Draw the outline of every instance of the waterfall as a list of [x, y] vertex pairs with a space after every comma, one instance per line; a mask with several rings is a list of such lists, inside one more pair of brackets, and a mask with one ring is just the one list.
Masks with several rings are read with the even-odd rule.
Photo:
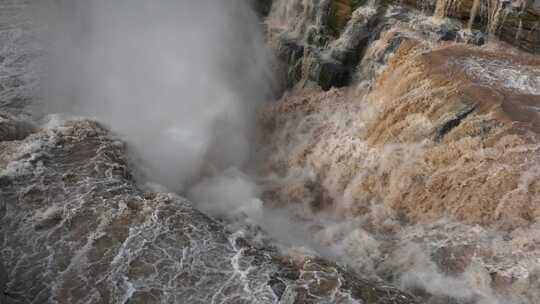
[[435, 11], [434, 15], [439, 18], [443, 18], [450, 15], [453, 12], [457, 11], [460, 6], [461, 6], [462, 2], [462, 0], [437, 0]]
[[509, 25], [515, 29], [515, 35], [520, 36], [524, 26], [522, 15], [532, 5], [520, 0], [473, 0], [469, 1], [457, 0], [437, 0], [434, 12], [434, 17], [438, 18], [453, 17], [465, 20], [468, 16], [467, 29], [471, 31], [477, 17], [481, 16], [485, 27], [485, 31], [490, 39], [494, 39], [499, 36], [502, 27], [507, 25], [509, 15], [516, 21]]
[[474, 24], [475, 19], [478, 13], [478, 11], [480, 7], [480, 0], [474, 0], [473, 6], [471, 10], [470, 17], [467, 28], [471, 31]]
[[496, 36], [499, 30], [504, 23], [504, 21], [508, 15], [508, 11], [505, 8], [504, 2], [499, 0], [487, 0], [488, 10], [487, 9], [488, 15], [487, 31], [489, 39], [493, 39]]

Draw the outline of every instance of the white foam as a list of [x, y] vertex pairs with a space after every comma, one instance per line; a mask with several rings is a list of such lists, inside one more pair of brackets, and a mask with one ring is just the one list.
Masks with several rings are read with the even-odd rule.
[[536, 66], [522, 65], [503, 60], [491, 59], [472, 57], [463, 61], [462, 63], [468, 76], [469, 77], [486, 85], [493, 86], [499, 86], [516, 92], [521, 94], [534, 95], [540, 95], [540, 68]]

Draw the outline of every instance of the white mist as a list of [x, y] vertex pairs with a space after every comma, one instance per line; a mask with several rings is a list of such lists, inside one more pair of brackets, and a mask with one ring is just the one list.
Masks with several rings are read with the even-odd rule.
[[149, 180], [163, 185], [172, 191], [184, 191], [186, 186], [198, 180], [203, 171], [219, 172], [229, 167], [241, 167], [250, 155], [250, 138], [254, 122], [254, 109], [268, 97], [269, 88], [268, 55], [259, 21], [246, 1], [196, 0], [159, 0], [155, 1], [135, 0], [48, 0], [40, 4], [39, 16], [46, 26], [46, 63], [43, 84], [45, 99], [45, 111], [94, 117], [110, 126], [125, 138], [142, 161], [143, 171]]

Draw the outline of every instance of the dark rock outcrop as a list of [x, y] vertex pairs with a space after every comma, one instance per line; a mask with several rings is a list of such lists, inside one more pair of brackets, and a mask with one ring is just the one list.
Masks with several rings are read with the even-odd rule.
[[[364, 80], [373, 75], [373, 54], [369, 49], [374, 47], [374, 43], [389, 31], [399, 32], [388, 53], [391, 53], [399, 39], [417, 35], [435, 43], [446, 41], [481, 45], [485, 43], [489, 34], [484, 30], [466, 31], [466, 25], [458, 20], [446, 19], [435, 23], [429, 16], [432, 5], [424, 3], [423, 12], [389, 1], [376, 2], [364, 1], [351, 3], [352, 13], [347, 17], [342, 19], [348, 22], [337, 31], [332, 24], [334, 13], [332, 1], [308, 1], [303, 4], [285, 6], [282, 11], [275, 9], [268, 18], [269, 40], [281, 61], [285, 87], [290, 89], [295, 86], [304, 87], [316, 85], [328, 91], [331, 87], [343, 87], [349, 85], [352, 80]], [[284, 1], [277, 1], [275, 7], [282, 7]], [[386, 60], [382, 58], [374, 59], [380, 62]], [[375, 56], [380, 56], [380, 52]]]
[[331, 60], [318, 62], [312, 69], [310, 75], [310, 79], [314, 80], [323, 90], [328, 90], [333, 87], [344, 87], [348, 85], [351, 77], [351, 71], [344, 65], [337, 61], [332, 61]]

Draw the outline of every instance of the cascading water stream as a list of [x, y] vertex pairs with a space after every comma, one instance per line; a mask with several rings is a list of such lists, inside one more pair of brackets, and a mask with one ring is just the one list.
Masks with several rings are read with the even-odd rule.
[[470, 31], [472, 31], [476, 18], [478, 15], [480, 9], [481, 1], [482, 0], [474, 0], [473, 7], [472, 7], [467, 28]]

